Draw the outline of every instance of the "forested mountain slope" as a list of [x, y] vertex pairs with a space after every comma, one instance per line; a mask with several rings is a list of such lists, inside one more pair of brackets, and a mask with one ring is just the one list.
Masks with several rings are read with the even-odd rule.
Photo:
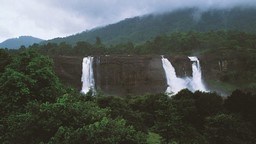
[[195, 8], [183, 9], [177, 10], [172, 12], [161, 14], [154, 14], [126, 19], [117, 23], [94, 29], [70, 36], [63, 38], [57, 38], [45, 42], [50, 42], [59, 43], [64, 41], [70, 44], [75, 44], [79, 41], [86, 41], [91, 43], [95, 42], [96, 37], [100, 38], [104, 44], [114, 44], [127, 42], [140, 43], [151, 39], [159, 35], [165, 34], [169, 34], [173, 32], [199, 31], [200, 32], [222, 30], [235, 30], [245, 32], [256, 33], [256, 8], [240, 8], [236, 8], [228, 9], [212, 9], [205, 11], [200, 10]]

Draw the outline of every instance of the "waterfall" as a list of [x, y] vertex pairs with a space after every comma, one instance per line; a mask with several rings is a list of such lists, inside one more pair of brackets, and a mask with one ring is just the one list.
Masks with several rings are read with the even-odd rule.
[[166, 90], [166, 93], [170, 95], [170, 96], [173, 95], [177, 94], [179, 91], [187, 87], [185, 86], [187, 85], [185, 80], [181, 78], [178, 78], [176, 75], [176, 74], [175, 70], [170, 61], [166, 58], [165, 59], [162, 55], [162, 64], [166, 75], [167, 83], [168, 86]]
[[191, 86], [193, 90], [194, 91], [198, 90], [203, 91], [207, 91], [202, 81], [202, 75], [201, 70], [200, 63], [197, 57], [191, 56], [187, 57], [193, 62], [192, 65], [192, 79], [191, 83], [192, 82]]
[[82, 73], [82, 79], [81, 77], [82, 84], [82, 88], [81, 93], [87, 94], [85, 93], [88, 93], [91, 89], [93, 94], [94, 94], [95, 90], [95, 85], [93, 71], [93, 57], [88, 56], [88, 57], [83, 58]]
[[[207, 91], [203, 83], [201, 70], [200, 63], [197, 57], [188, 56], [190, 57], [188, 57], [192, 63], [192, 77], [183, 77], [181, 78], [176, 75], [175, 69], [172, 65], [170, 61], [162, 56], [162, 65], [165, 72], [166, 77], [167, 85], [166, 93], [171, 96], [176, 94], [181, 90], [186, 88], [193, 92], [198, 90], [207, 92]], [[87, 94], [91, 89], [93, 96], [95, 93], [95, 84], [93, 70], [93, 62], [94, 58], [89, 56], [88, 57], [84, 57], [82, 67], [82, 79], [81, 77], [82, 84], [82, 88], [81, 93]]]
[[198, 91], [196, 90], [207, 92], [202, 80], [202, 75], [201, 70], [200, 63], [197, 57], [187, 57], [193, 62], [192, 65], [192, 77], [187, 77], [181, 78], [177, 77], [175, 70], [170, 61], [162, 56], [162, 63], [165, 73], [167, 81], [167, 84], [168, 86], [166, 90], [166, 93], [171, 96], [176, 94], [181, 90], [186, 88], [193, 92]]

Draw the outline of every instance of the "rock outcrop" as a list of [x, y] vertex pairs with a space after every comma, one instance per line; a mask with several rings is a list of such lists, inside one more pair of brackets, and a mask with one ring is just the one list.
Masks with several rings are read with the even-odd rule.
[[96, 86], [97, 90], [99, 90], [105, 93], [115, 95], [126, 95], [133, 94], [137, 95], [145, 93], [160, 93], [165, 91], [166, 84], [165, 75], [163, 70], [161, 61], [160, 56], [155, 56], [157, 57], [151, 56], [100, 56], [95, 58], [94, 70]]
[[54, 68], [55, 72], [62, 82], [67, 85], [76, 88], [77, 90], [81, 90], [81, 81], [82, 67], [82, 63], [83, 57], [64, 56], [56, 56], [54, 57], [53, 58], [54, 64]]

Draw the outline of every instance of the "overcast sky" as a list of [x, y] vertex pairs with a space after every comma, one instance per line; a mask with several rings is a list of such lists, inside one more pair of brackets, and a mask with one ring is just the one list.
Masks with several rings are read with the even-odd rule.
[[51, 39], [57, 37], [62, 37], [74, 34], [100, 26], [103, 26], [112, 23], [114, 23], [126, 18], [142, 15], [155, 12], [159, 13], [160, 12], [170, 11], [178, 8], [191, 7], [199, 7], [204, 9], [213, 8], [228, 8], [241, 5], [246, 6], [256, 6], [256, 0], [0, 0], [0, 5], [1, 9], [0, 14], [0, 42], [10, 38], [27, 35], [45, 39]]

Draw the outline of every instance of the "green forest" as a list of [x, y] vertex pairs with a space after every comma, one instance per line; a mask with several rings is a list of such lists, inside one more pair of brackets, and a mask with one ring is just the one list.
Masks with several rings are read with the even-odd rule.
[[[244, 72], [243, 76], [248, 78], [249, 83], [253, 84], [256, 80], [256, 76], [251, 74], [256, 72], [255, 62], [256, 48], [256, 35], [242, 32], [226, 31], [218, 31], [214, 32], [177, 32], [170, 35], [162, 35], [155, 38], [142, 44], [124, 43], [113, 45], [105, 45], [101, 41], [100, 37], [96, 37], [95, 43], [90, 43], [83, 41], [77, 42], [75, 46], [64, 43], [57, 44], [51, 43], [39, 45], [35, 44], [27, 48], [23, 46], [18, 50], [0, 49], [0, 104], [1, 108], [0, 113], [0, 143], [7, 144], [12, 143], [29, 144], [40, 143], [42, 144], [47, 143], [51, 144], [60, 143], [95, 143], [102, 144], [125, 143], [129, 144], [134, 143], [144, 143], [153, 144], [162, 143], [181, 144], [179, 143], [192, 144], [242, 144], [240, 143], [252, 144], [256, 143], [256, 94], [247, 91], [237, 90], [233, 91], [232, 94], [226, 97], [222, 97], [215, 93], [191, 92], [185, 89], [174, 96], [170, 97], [163, 93], [121, 97], [115, 96], [106, 96], [102, 93], [98, 93], [94, 97], [90, 91], [85, 96], [75, 89], [64, 85], [54, 72], [52, 57], [58, 55], [67, 55], [80, 56], [114, 54], [132, 54], [136, 55], [167, 54], [173, 55], [178, 54], [208, 54], [217, 55], [225, 53], [240, 57], [249, 67]], [[231, 78], [232, 75], [226, 74]], [[233, 80], [237, 79], [233, 76]]]

